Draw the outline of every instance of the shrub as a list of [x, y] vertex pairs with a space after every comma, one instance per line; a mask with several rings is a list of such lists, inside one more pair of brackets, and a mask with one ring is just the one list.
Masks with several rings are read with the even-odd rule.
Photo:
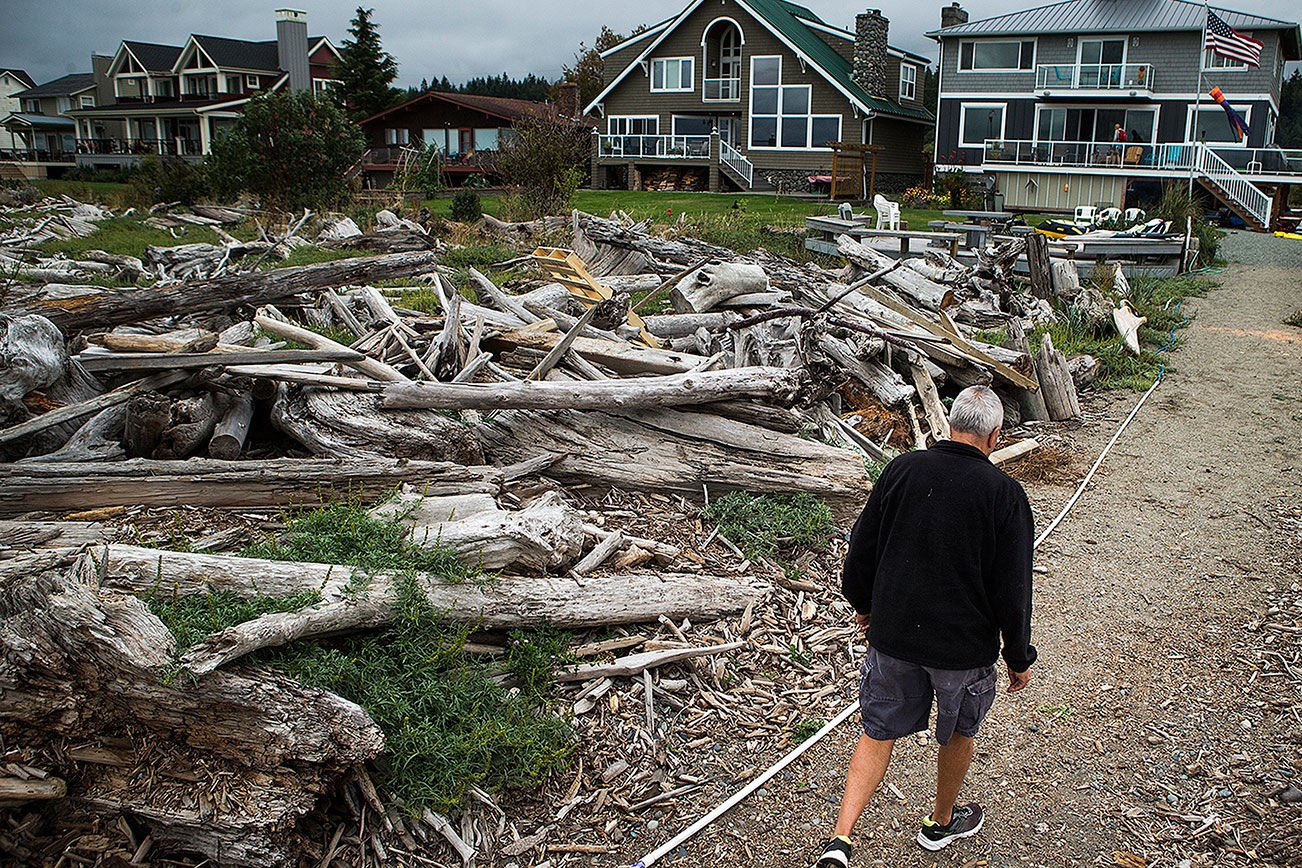
[[451, 215], [453, 220], [464, 223], [472, 223], [481, 219], [483, 211], [480, 197], [474, 189], [461, 189], [454, 195], [451, 205]]
[[357, 161], [365, 146], [364, 135], [331, 100], [305, 92], [261, 94], [250, 100], [243, 115], [228, 132], [213, 143], [211, 163], [213, 184], [219, 194], [232, 197], [246, 191], [260, 197], [265, 207], [293, 209], [339, 207], [352, 196], [346, 174]]
[[801, 548], [821, 548], [825, 546], [833, 530], [832, 511], [821, 501], [809, 493], [752, 495], [744, 492], [732, 492], [711, 502], [705, 512], [718, 523], [721, 533], [743, 549], [748, 556], [773, 555]]
[[517, 124], [513, 135], [503, 140], [493, 161], [493, 168], [507, 184], [518, 187], [529, 218], [568, 212], [574, 192], [585, 182], [592, 137], [586, 127], [558, 119], [536, 118]]
[[1171, 222], [1171, 231], [1183, 233], [1191, 217], [1194, 235], [1199, 239], [1200, 247], [1196, 265], [1201, 266], [1211, 265], [1215, 260], [1222, 233], [1205, 220], [1206, 203], [1201, 194], [1191, 195], [1185, 182], [1168, 182], [1164, 188], [1163, 195], [1156, 208], [1156, 215]]
[[211, 187], [207, 167], [203, 164], [189, 162], [177, 157], [165, 157], [149, 156], [143, 160], [137, 169], [131, 173], [128, 182], [131, 189], [130, 198], [137, 207], [146, 207], [159, 202], [179, 202], [186, 205], [190, 205], [211, 195]]

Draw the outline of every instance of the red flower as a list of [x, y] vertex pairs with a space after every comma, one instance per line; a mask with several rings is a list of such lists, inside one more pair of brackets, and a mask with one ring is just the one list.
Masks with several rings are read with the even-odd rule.
[[666, 210], [666, 214], [670, 216], [672, 216], [672, 208], [670, 208]]

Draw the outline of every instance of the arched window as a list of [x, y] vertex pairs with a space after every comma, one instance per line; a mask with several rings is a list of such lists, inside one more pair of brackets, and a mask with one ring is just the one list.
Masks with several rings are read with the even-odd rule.
[[704, 97], [706, 101], [737, 102], [741, 97], [742, 50], [745, 41], [744, 35], [735, 21], [729, 18], [718, 18], [705, 29], [702, 41], [705, 67], [705, 84]]

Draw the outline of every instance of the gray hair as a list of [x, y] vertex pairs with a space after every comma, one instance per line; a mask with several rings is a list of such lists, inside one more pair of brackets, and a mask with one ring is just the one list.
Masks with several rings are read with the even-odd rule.
[[964, 390], [954, 399], [949, 415], [949, 422], [952, 430], [984, 437], [988, 436], [1002, 426], [1004, 415], [1003, 403], [997, 394], [988, 386], [975, 385]]

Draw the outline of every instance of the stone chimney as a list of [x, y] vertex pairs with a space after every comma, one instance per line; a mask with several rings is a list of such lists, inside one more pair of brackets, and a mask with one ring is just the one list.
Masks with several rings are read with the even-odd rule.
[[557, 86], [556, 107], [558, 113], [562, 118], [574, 120], [579, 119], [582, 109], [580, 102], [580, 88], [577, 82], [570, 81], [563, 81]]
[[956, 1], [949, 6], [945, 6], [941, 8], [941, 28], [945, 28], [962, 24], [967, 23], [969, 19], [969, 14]]
[[291, 91], [310, 90], [312, 86], [309, 66], [308, 49], [307, 12], [285, 8], [276, 10], [277, 24], [276, 23], [278, 58], [279, 67], [289, 75], [289, 87]]
[[887, 43], [889, 22], [879, 10], [871, 9], [856, 16], [856, 33], [854, 45], [853, 78], [873, 96], [886, 96], [889, 92], [887, 78]]

